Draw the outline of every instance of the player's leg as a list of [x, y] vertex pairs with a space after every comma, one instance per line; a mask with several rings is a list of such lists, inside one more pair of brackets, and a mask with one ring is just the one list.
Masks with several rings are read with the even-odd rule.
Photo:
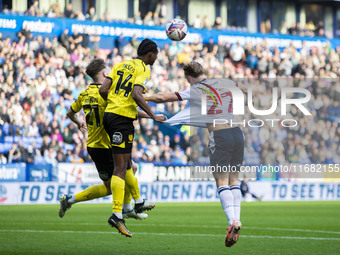
[[231, 247], [233, 245], [238, 241], [239, 237], [239, 233], [242, 226], [242, 225], [240, 221], [240, 214], [241, 194], [240, 189], [238, 183], [238, 172], [230, 172], [229, 175], [229, 184], [231, 191], [232, 195], [233, 195], [235, 219], [229, 226], [225, 244], [227, 247]]
[[238, 127], [231, 130], [235, 147], [234, 145], [234, 150], [231, 161], [231, 165], [233, 166], [234, 170], [235, 171], [230, 172], [229, 179], [229, 184], [231, 191], [233, 195], [234, 204], [235, 216], [237, 220], [241, 220], [240, 219], [241, 204], [242, 196], [239, 183], [239, 174], [240, 168], [243, 162], [244, 152], [244, 141], [243, 134], [240, 128]]
[[228, 173], [224, 173], [223, 177], [221, 173], [219, 174], [214, 174], [216, 182], [217, 189], [222, 207], [224, 211], [228, 221], [229, 227], [235, 219], [235, 214], [233, 204], [234, 204], [233, 199], [233, 197], [229, 186], [228, 183], [229, 178], [228, 177]]
[[[125, 191], [123, 209], [123, 218], [133, 218], [139, 220], [145, 219], [149, 216], [148, 215], [142, 212], [137, 214], [131, 203], [131, 193], [126, 180]], [[131, 160], [133, 174], [135, 174], [137, 172], [138, 168], [136, 164], [132, 161]], [[137, 185], [138, 193], [138, 197], [140, 197], [139, 192], [138, 184], [137, 179], [135, 176], [136, 181], [135, 185]], [[144, 203], [144, 206], [149, 206], [147, 205], [151, 203]], [[128, 174], [127, 172], [125, 179], [125, 181]]]
[[92, 200], [97, 198], [104, 197], [111, 194], [111, 190], [107, 188], [110, 184], [102, 183], [104, 184], [95, 185], [91, 186], [88, 188], [74, 195], [70, 195], [62, 194], [60, 197], [59, 218], [63, 218], [67, 210], [69, 210], [73, 204], [81, 202], [86, 201]]
[[[123, 215], [125, 210], [125, 212], [129, 212], [133, 210], [133, 208], [131, 202], [131, 197], [132, 199], [131, 193], [128, 187], [127, 182], [125, 185], [125, 186], [124, 204], [123, 205]], [[137, 166], [132, 160], [132, 166], [133, 174], [135, 174], [137, 170]]]
[[222, 171], [222, 167], [228, 166], [230, 163], [232, 153], [230, 146], [228, 146], [228, 142], [230, 144], [229, 138], [224, 136], [224, 130], [210, 132], [209, 143], [210, 161], [210, 165], [216, 169], [213, 173], [216, 183], [217, 189], [221, 204], [230, 226], [235, 218], [235, 215], [233, 205], [233, 197], [229, 185], [229, 172], [225, 171]]
[[122, 219], [122, 207], [124, 198], [125, 188], [125, 177], [127, 165], [130, 159], [131, 154], [127, 153], [128, 154], [114, 154], [114, 158], [115, 166], [112, 178], [111, 179], [111, 187], [113, 203], [113, 213], [120, 219]]
[[136, 213], [141, 213], [144, 211], [153, 209], [156, 206], [152, 203], [147, 202], [146, 200], [141, 198], [139, 191], [138, 181], [134, 174], [132, 167], [131, 160], [130, 163], [129, 167], [128, 165], [128, 170], [126, 171], [125, 180], [129, 190], [132, 196], [135, 201], [135, 207], [134, 209]]
[[112, 152], [111, 149], [97, 148], [92, 148], [88, 147], [88, 151], [91, 157], [95, 164], [100, 178], [104, 183], [100, 185], [94, 185], [83, 191], [75, 195], [76, 202], [91, 200], [97, 198], [104, 197], [111, 194], [111, 187], [110, 189], [111, 177], [113, 172], [114, 164], [112, 156]]
[[229, 185], [233, 196], [235, 217], [236, 218], [231, 225], [228, 230], [228, 234], [226, 240], [226, 246], [230, 247], [238, 241], [239, 237], [239, 233], [242, 226], [240, 219], [241, 204], [242, 196], [240, 188], [238, 179], [239, 173], [240, 168], [243, 161], [244, 149], [244, 141], [243, 134], [240, 128], [234, 128], [230, 130], [233, 138], [234, 146], [234, 150], [231, 161], [231, 166], [233, 167], [233, 171], [230, 172], [229, 177]]
[[63, 194], [60, 198], [59, 217], [64, 217], [66, 211], [70, 209], [72, 205], [76, 203], [81, 202], [92, 200], [97, 198], [104, 197], [111, 194], [110, 182], [114, 166], [112, 156], [111, 150], [109, 149], [92, 148], [88, 147], [88, 151], [90, 155], [96, 166], [96, 168], [99, 174], [99, 177], [103, 180], [103, 184], [95, 185], [91, 186], [88, 188], [74, 195], [69, 195]]
[[130, 152], [125, 154], [114, 154], [114, 158], [115, 166], [112, 178], [111, 179], [111, 188], [113, 204], [113, 213], [111, 217], [109, 217], [108, 222], [111, 226], [116, 228], [120, 233], [128, 237], [132, 237], [132, 235], [129, 231], [125, 225], [125, 221], [123, 219], [122, 213], [123, 203], [125, 191], [125, 176], [127, 164], [131, 156]]

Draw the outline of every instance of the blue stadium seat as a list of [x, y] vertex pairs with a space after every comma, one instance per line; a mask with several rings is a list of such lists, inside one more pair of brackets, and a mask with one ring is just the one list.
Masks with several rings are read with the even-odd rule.
[[29, 139], [28, 139], [30, 143], [30, 144], [35, 143], [36, 139], [35, 137], [29, 137]]
[[5, 152], [5, 148], [3, 143], [0, 143], [0, 153], [4, 153]]
[[14, 141], [13, 136], [5, 136], [4, 141], [6, 143], [13, 143]]
[[30, 142], [28, 137], [23, 136], [22, 138], [21, 136], [22, 143], [25, 144], [26, 144]]
[[5, 143], [4, 146], [4, 150], [7, 152], [12, 148], [13, 144], [14, 143]]
[[10, 125], [7, 123], [6, 122], [3, 126], [3, 130], [2, 128], [4, 134], [7, 135], [9, 134]]
[[41, 137], [36, 137], [35, 139], [35, 143], [38, 144], [42, 144], [43, 142], [43, 138]]

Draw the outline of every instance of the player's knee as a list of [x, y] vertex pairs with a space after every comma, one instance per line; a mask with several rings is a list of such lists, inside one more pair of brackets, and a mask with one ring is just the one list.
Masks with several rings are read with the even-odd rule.
[[107, 190], [107, 195], [110, 195], [111, 193], [111, 178], [109, 181], [105, 181], [104, 184]]
[[228, 185], [228, 178], [217, 178], [215, 177], [217, 189], [219, 187]]
[[137, 172], [138, 168], [137, 163], [136, 165], [133, 161], [132, 165], [132, 169], [134, 174]]

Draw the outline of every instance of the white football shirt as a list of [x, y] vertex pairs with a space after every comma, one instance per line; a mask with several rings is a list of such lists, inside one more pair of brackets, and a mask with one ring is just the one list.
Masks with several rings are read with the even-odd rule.
[[[179, 100], [179, 101], [188, 100], [184, 109], [165, 122], [171, 125], [180, 125], [178, 124], [202, 127], [206, 127], [206, 124], [220, 123], [227, 121], [230, 123], [231, 121], [236, 122], [233, 113], [233, 99], [231, 91], [232, 87], [237, 86], [237, 83], [228, 79], [205, 79], [200, 82], [193, 85], [189, 88], [183, 91], [175, 92]], [[217, 119], [221, 121], [216, 122]]]

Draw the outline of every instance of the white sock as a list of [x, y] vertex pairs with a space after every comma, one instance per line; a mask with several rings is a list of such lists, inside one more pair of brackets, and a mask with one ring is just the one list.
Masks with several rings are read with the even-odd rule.
[[224, 211], [227, 217], [230, 226], [232, 223], [234, 219], [235, 221], [235, 215], [234, 208], [233, 204], [234, 204], [233, 200], [233, 196], [230, 190], [230, 187], [226, 185], [224, 186], [220, 186], [218, 189], [218, 191], [221, 203]]
[[130, 203], [128, 204], [123, 204], [123, 208], [124, 212], [129, 212], [133, 210], [132, 204]]
[[137, 204], [143, 203], [143, 198], [142, 200], [141, 196], [134, 202]]
[[240, 192], [240, 187], [238, 185], [234, 185], [230, 187], [231, 192], [233, 196], [233, 198], [234, 204], [233, 202], [234, 207], [235, 217], [237, 220], [240, 220], [240, 210], [241, 210], [240, 206], [242, 198], [241, 191]]
[[72, 195], [71, 198], [68, 199], [67, 202], [70, 206], [71, 205], [77, 203], [77, 201], [75, 195]]
[[123, 219], [122, 212], [112, 212], [118, 217], [116, 218]]

